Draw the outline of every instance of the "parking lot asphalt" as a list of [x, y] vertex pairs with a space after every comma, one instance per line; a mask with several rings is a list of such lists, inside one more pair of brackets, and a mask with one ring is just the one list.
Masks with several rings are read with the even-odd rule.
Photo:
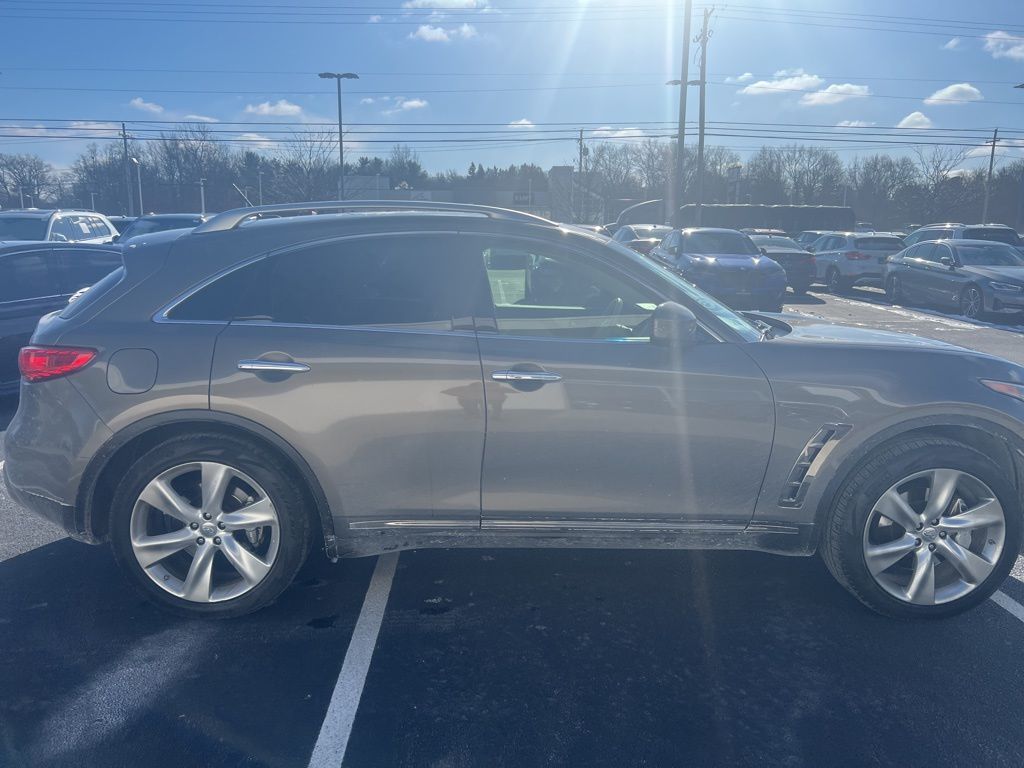
[[[109, 550], [75, 544], [17, 509], [0, 491], [0, 766], [306, 766], [315, 753], [325, 766], [472, 766], [857, 765], [1024, 765], [1024, 669], [1018, 661], [1024, 630], [1024, 558], [994, 600], [963, 616], [937, 623], [898, 623], [872, 614], [845, 594], [817, 558], [783, 558], [753, 553], [569, 550], [435, 550], [394, 554], [394, 577], [381, 581], [376, 557], [329, 564], [315, 555], [277, 604], [253, 616], [227, 622], [192, 622], [168, 617], [135, 595], [117, 573]], [[976, 324], [930, 312], [882, 305], [878, 291], [857, 288], [847, 297], [809, 295], [786, 308], [838, 321], [918, 333], [1024, 361], [1024, 324]]]

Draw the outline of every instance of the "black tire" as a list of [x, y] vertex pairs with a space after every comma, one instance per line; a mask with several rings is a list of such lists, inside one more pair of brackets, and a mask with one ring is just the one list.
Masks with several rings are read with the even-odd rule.
[[826, 274], [826, 285], [829, 292], [837, 295], [846, 293], [852, 285], [852, 281], [843, 277], [838, 269], [834, 266], [829, 268]]
[[977, 286], [973, 284], [968, 284], [961, 292], [958, 303], [960, 308], [960, 313], [965, 317], [972, 320], [982, 320], [985, 316], [983, 295], [981, 289]]
[[[1019, 497], [1001, 469], [989, 457], [966, 445], [946, 438], [921, 437], [898, 439], [879, 448], [857, 467], [842, 486], [822, 524], [819, 551], [830, 572], [847, 590], [868, 607], [881, 614], [898, 619], [930, 619], [947, 617], [967, 610], [986, 600], [1006, 579], [1019, 553], [1021, 541], [1021, 508]], [[862, 539], [865, 526], [876, 501], [894, 484], [916, 472], [936, 468], [953, 468], [972, 474], [991, 488], [1002, 505], [1005, 516], [1005, 538], [1002, 554], [987, 579], [966, 595], [950, 602], [924, 606], [902, 601], [889, 594], [871, 576], [864, 558]]]
[[[302, 491], [278, 456], [258, 445], [239, 438], [217, 433], [192, 432], [168, 439], [138, 458], [125, 475], [114, 495], [110, 512], [110, 537], [115, 559], [130, 583], [145, 597], [167, 611], [186, 617], [233, 618], [259, 610], [274, 601], [291, 582], [305, 560], [310, 546], [313, 531]], [[246, 593], [233, 599], [208, 603], [192, 602], [171, 594], [159, 586], [144, 572], [133, 551], [129, 530], [132, 512], [136, 502], [146, 485], [161, 472], [184, 463], [204, 460], [225, 463], [242, 471], [262, 486], [271, 500], [277, 513], [280, 540], [276, 557], [265, 577]]]

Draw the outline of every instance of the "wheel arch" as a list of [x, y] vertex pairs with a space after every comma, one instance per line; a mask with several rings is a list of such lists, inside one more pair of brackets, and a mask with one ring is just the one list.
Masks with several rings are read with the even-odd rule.
[[184, 409], [142, 419], [115, 433], [91, 459], [83, 474], [76, 498], [76, 513], [79, 517], [80, 530], [86, 531], [94, 541], [105, 541], [108, 536], [108, 516], [102, 512], [109, 508], [117, 480], [137, 457], [159, 442], [187, 431], [198, 429], [219, 432], [259, 443], [279, 456], [299, 483], [309, 509], [314, 511], [321, 531], [324, 551], [331, 560], [337, 559], [337, 538], [331, 509], [321, 485], [309, 465], [289, 443], [272, 431], [248, 419], [220, 412]]
[[818, 500], [814, 518], [818, 542], [825, 527], [822, 523], [833, 506], [844, 484], [870, 456], [883, 447], [897, 440], [927, 436], [948, 438], [972, 447], [995, 461], [1011, 480], [1017, 491], [1018, 504], [1024, 509], [1024, 438], [996, 423], [985, 419], [962, 416], [934, 416], [918, 418], [890, 426], [862, 441], [858, 447], [842, 459]]

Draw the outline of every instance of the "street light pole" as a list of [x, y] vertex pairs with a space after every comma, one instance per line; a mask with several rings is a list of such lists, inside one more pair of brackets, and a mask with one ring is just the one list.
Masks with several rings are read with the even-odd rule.
[[677, 138], [674, 162], [674, 172], [670, 184], [668, 199], [669, 204], [666, 211], [668, 223], [674, 223], [678, 209], [683, 199], [683, 160], [687, 99], [688, 91], [686, 85], [689, 79], [688, 74], [690, 51], [692, 0], [685, 0], [684, 13], [683, 41], [681, 67], [681, 78], [677, 81], [669, 81], [669, 84], [678, 84], [680, 88], [679, 95]]
[[258, 202], [261, 207], [263, 204], [263, 186], [262, 181], [264, 173], [261, 169], [258, 173]]
[[707, 48], [710, 37], [709, 22], [713, 8], [705, 9], [703, 21], [703, 26], [699, 41], [701, 45], [701, 52], [699, 86], [699, 116], [697, 161], [696, 206], [695, 224], [700, 227], [702, 223], [702, 208], [703, 204], [705, 167], [704, 160], [705, 124]]
[[94, 211], [96, 210], [95, 201], [95, 192], [91, 191], [89, 192], [90, 198], [90, 210]]
[[998, 127], [994, 131], [991, 143], [991, 148], [984, 193], [982, 219], [981, 223], [986, 223], [988, 219], [988, 211], [991, 188], [995, 154], [998, 137]]
[[201, 215], [205, 216], [206, 212], [205, 191], [205, 186], [206, 178], [200, 178], [198, 182], [200, 194], [201, 208]]
[[137, 158], [132, 157], [130, 162], [136, 166], [137, 185], [139, 206], [139, 214], [140, 216], [144, 215], [143, 195], [142, 191], [141, 172], [141, 163]]
[[358, 75], [350, 72], [343, 73], [323, 72], [318, 75], [321, 79], [331, 79], [335, 80], [337, 88], [338, 130], [339, 164], [338, 189], [338, 200], [345, 200], [344, 177], [344, 155], [343, 132], [342, 104], [341, 93], [341, 81], [344, 79], [359, 79]]

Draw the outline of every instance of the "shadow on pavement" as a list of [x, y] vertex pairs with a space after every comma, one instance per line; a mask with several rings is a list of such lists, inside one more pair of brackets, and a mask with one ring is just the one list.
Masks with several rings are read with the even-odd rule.
[[0, 564], [0, 692], [0, 766], [59, 766], [305, 765], [320, 727], [373, 568], [373, 557], [333, 565], [314, 555], [295, 585], [274, 605], [258, 614], [232, 621], [188, 621], [165, 615], [136, 595], [121, 578], [108, 548], [88, 547], [65, 539]]

